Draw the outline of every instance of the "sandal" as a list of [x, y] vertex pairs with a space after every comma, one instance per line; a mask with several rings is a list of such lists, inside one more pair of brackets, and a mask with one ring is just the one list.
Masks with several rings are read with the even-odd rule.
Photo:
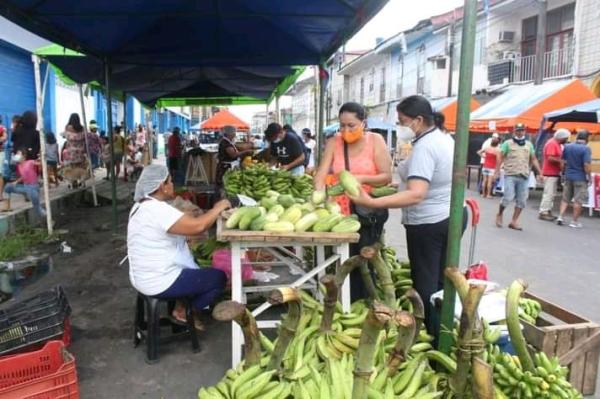
[[523, 231], [523, 228], [519, 226], [512, 223], [511, 222], [508, 226], [508, 228], [519, 231]]
[[[187, 326], [187, 320], [185, 316], [183, 316], [179, 315], [174, 312], [173, 312], [170, 317], [171, 321], [175, 324], [182, 326]], [[205, 331], [205, 327], [203, 323], [195, 317], [194, 318], [194, 326], [197, 331]]]

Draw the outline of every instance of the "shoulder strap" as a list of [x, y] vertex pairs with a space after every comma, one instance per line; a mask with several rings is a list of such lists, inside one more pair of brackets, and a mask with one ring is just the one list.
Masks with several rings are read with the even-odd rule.
[[350, 171], [349, 160], [348, 148], [348, 144], [344, 141], [343, 143], [344, 149], [344, 155], [345, 169], [348, 171]]

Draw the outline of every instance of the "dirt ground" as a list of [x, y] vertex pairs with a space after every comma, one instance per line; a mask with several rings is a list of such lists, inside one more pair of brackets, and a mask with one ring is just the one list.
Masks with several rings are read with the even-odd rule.
[[145, 363], [145, 345], [134, 348], [132, 342], [135, 299], [135, 292], [129, 283], [127, 263], [122, 266], [117, 265], [126, 253], [125, 236], [126, 230], [127, 206], [119, 206], [119, 234], [114, 235], [110, 227], [111, 213], [110, 206], [94, 208], [84, 204], [56, 217], [57, 228], [69, 230], [64, 239], [72, 249], [72, 254], [53, 254], [53, 270], [42, 278], [28, 286], [14, 298], [19, 300], [59, 284], [64, 288], [72, 308], [72, 343], [69, 349], [75, 356], [82, 398], [105, 399], [124, 398], [195, 398], [200, 385], [216, 383], [230, 364], [229, 325], [208, 320], [207, 331], [200, 335], [202, 350], [198, 353], [192, 353], [190, 340], [184, 338], [164, 345], [160, 349], [160, 362], [151, 366]]

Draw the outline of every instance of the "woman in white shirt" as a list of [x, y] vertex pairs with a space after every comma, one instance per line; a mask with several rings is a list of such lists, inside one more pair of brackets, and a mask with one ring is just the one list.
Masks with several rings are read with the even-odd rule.
[[[205, 231], [213, 225], [221, 212], [231, 206], [228, 200], [218, 201], [213, 208], [201, 216], [196, 217], [183, 213], [166, 202], [175, 198], [173, 183], [166, 166], [153, 164], [144, 168], [137, 183], [134, 198], [135, 202], [129, 217], [127, 243], [130, 268], [129, 273], [131, 284], [142, 294], [159, 298], [177, 298], [190, 297], [196, 312], [210, 305], [221, 295], [226, 283], [226, 275], [222, 271], [211, 268], [198, 268], [186, 243], [186, 236], [197, 235]], [[182, 322], [185, 321], [185, 313], [179, 308], [174, 311], [173, 317]]]
[[311, 132], [309, 128], [304, 128], [302, 131], [303, 138], [305, 146], [310, 150], [310, 155], [309, 160], [307, 166], [307, 173], [310, 173], [315, 167], [315, 161], [316, 141], [312, 137]]

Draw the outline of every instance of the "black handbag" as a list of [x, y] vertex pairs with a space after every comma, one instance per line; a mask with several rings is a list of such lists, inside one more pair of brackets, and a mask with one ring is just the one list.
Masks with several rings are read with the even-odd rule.
[[[361, 245], [370, 245], [378, 241], [383, 231], [383, 227], [389, 216], [389, 212], [388, 209], [382, 208], [371, 208], [351, 203], [351, 212], [357, 215], [361, 225], [360, 233], [361, 235]], [[345, 169], [350, 172], [349, 162], [348, 147], [347, 143], [344, 142], [344, 153]]]

